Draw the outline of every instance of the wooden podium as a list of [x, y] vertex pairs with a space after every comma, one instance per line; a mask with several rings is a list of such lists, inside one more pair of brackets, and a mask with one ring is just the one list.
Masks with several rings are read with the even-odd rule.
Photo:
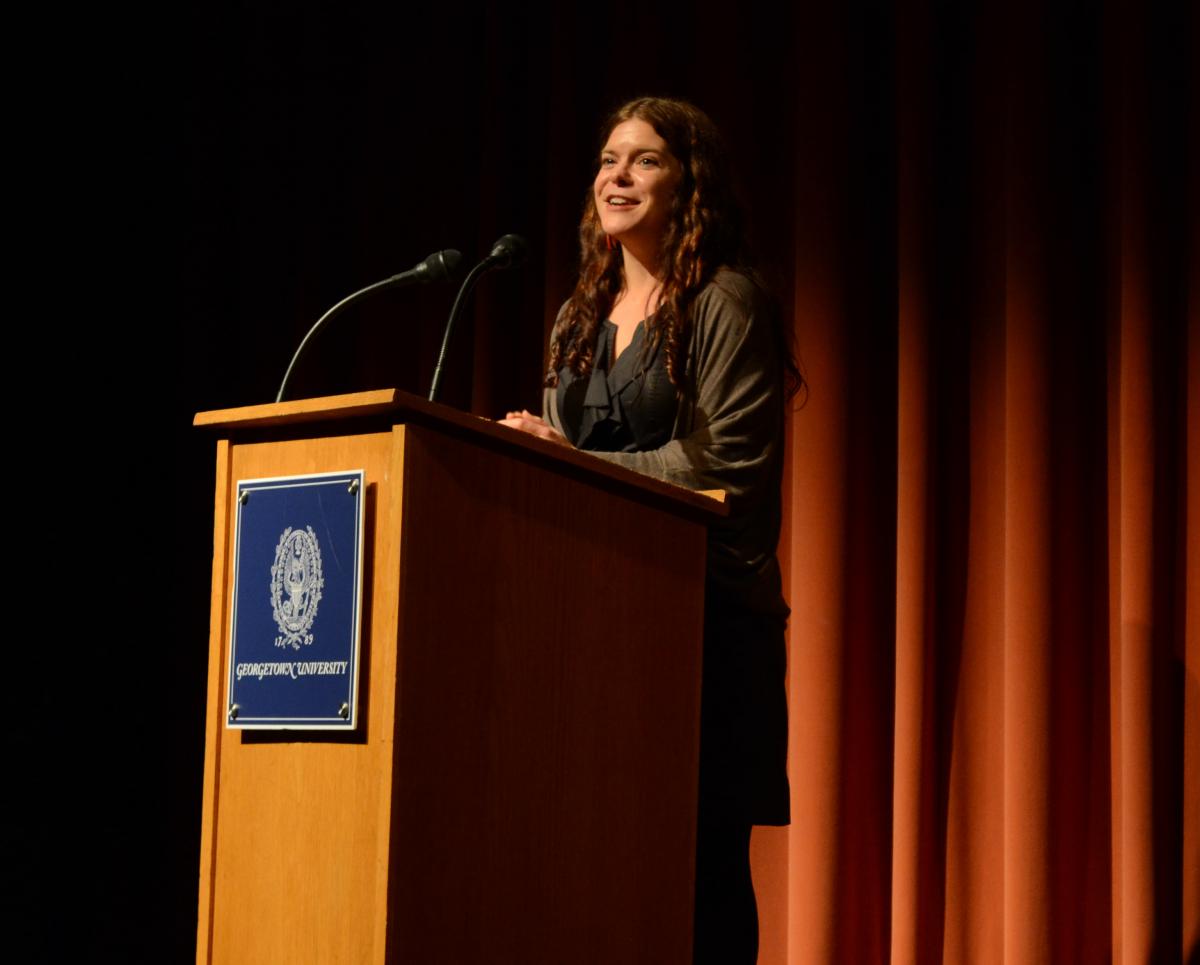
[[[706, 523], [724, 510], [719, 502], [394, 390], [202, 413], [194, 421], [218, 434], [197, 962], [248, 963], [604, 963], [690, 963]], [[237, 731], [225, 728], [236, 480], [365, 469], [366, 519], [359, 719], [354, 733]]]

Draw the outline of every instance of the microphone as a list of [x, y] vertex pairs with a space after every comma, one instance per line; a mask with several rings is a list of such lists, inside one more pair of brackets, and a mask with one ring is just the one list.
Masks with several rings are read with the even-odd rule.
[[461, 253], [453, 249], [446, 249], [432, 254], [416, 266], [385, 281], [400, 285], [415, 283], [423, 284], [455, 279], [461, 259]]
[[513, 234], [505, 234], [493, 246], [487, 260], [492, 261], [494, 267], [503, 268], [517, 267], [525, 262], [527, 255], [527, 244], [521, 236]]
[[443, 367], [452, 331], [465, 303], [466, 297], [472, 290], [481, 275], [490, 269], [516, 267], [526, 260], [528, 245], [520, 235], [506, 234], [495, 242], [488, 256], [473, 268], [464, 280], [457, 295], [447, 322], [428, 397], [431, 402], [435, 401], [440, 384]]
[[292, 357], [275, 398], [275, 402], [281, 402], [291, 375], [299, 359], [312, 339], [327, 322], [355, 303], [370, 295], [388, 289], [455, 279], [461, 259], [460, 251], [447, 249], [432, 254], [411, 269], [375, 283], [355, 292], [338, 302], [321, 316], [304, 337]]

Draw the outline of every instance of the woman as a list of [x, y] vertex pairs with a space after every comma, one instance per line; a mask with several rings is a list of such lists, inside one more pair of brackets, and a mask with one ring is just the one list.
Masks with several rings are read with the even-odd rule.
[[754, 962], [757, 948], [757, 918], [747, 855], [751, 824], [788, 824], [783, 632], [788, 611], [782, 598], [777, 560], [785, 398], [800, 382], [777, 312], [750, 270], [725, 152], [713, 123], [697, 107], [678, 101], [646, 97], [624, 105], [608, 121], [596, 176], [581, 224], [582, 266], [575, 292], [561, 310], [552, 337], [542, 417], [511, 411], [503, 423], [688, 488], [726, 490], [731, 515], [710, 529], [704, 646], [695, 961]]

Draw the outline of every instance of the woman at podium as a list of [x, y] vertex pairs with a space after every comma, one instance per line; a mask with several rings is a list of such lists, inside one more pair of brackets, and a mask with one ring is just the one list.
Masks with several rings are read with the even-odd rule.
[[580, 277], [552, 332], [542, 415], [511, 411], [503, 423], [690, 489], [725, 489], [731, 513], [710, 529], [706, 586], [695, 924], [695, 962], [752, 963], [757, 955], [757, 913], [748, 864], [751, 825], [789, 823], [784, 631], [788, 610], [782, 596], [776, 550], [780, 529], [785, 401], [802, 384], [776, 306], [753, 272], [725, 149], [717, 129], [703, 112], [682, 101], [645, 97], [625, 104], [609, 118], [580, 229], [582, 251]]

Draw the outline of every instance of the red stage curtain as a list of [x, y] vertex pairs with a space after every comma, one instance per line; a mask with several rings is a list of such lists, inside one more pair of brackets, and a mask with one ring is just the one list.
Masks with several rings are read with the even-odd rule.
[[[806, 403], [791, 414], [783, 555], [789, 600], [792, 826], [755, 832], [754, 859], [763, 929], [762, 963], [1178, 962], [1200, 958], [1200, 306], [1195, 3], [1122, 0], [737, 4], [715, 11], [668, 4], [555, 5], [548, 13], [497, 5], [477, 21], [452, 5], [373, 6], [369, 18], [305, 0], [289, 18], [196, 6], [187, 62], [185, 208], [163, 208], [189, 235], [177, 326], [184, 365], [178, 425], [197, 410], [270, 399], [285, 356], [314, 318], [341, 296], [443, 246], [477, 257], [503, 232], [526, 233], [534, 253], [524, 270], [488, 278], [460, 327], [443, 401], [488, 416], [539, 403], [544, 339], [573, 281], [577, 216], [592, 175], [598, 121], [625, 98], [651, 93], [691, 98], [713, 116], [731, 147], [765, 274], [793, 313], [796, 343], [809, 383]], [[450, 295], [432, 288], [364, 304], [297, 373], [296, 395], [316, 395], [392, 385], [425, 391]], [[209, 515], [191, 510], [179, 556], [197, 560], [185, 613], [204, 609]], [[187, 433], [189, 498], [179, 505], [204, 507], [212, 492], [209, 443]], [[195, 646], [176, 648], [177, 679], [203, 682], [204, 627]], [[199, 751], [181, 763], [181, 797], [198, 810]], [[192, 687], [177, 712], [196, 735], [204, 690]], [[194, 845], [180, 850], [184, 880], [194, 881]]]
[[[895, 74], [894, 207], [878, 214], [896, 229], [890, 252], [856, 234], [853, 122], [828, 78], [845, 64], [799, 30], [800, 117], [794, 310], [796, 339], [810, 383], [807, 402], [792, 415], [785, 561], [789, 583], [792, 827], [756, 831], [754, 859], [763, 931], [762, 962], [1179, 962], [1200, 956], [1200, 303], [1195, 182], [1194, 66], [1187, 68], [1188, 20], [1110, 6], [1066, 15], [1020, 4], [967, 15], [915, 3], [898, 19], [893, 61], [875, 65]], [[862, 287], [891, 285], [884, 305]]]

